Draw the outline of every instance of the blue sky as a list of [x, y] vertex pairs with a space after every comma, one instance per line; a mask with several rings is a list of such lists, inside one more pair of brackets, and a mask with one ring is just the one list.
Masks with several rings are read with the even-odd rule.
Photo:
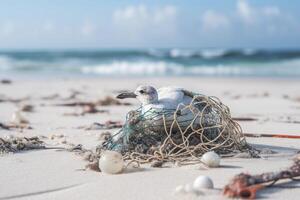
[[139, 1], [134, 0], [26, 0], [0, 0], [0, 49], [38, 49], [103, 48], [158, 48], [179, 47], [206, 48], [210, 47], [227, 48], [300, 48], [300, 1], [294, 0], [285, 1], [279, 0], [194, 0], [187, 1], [179, 0], [166, 0], [162, 1], [154, 0]]

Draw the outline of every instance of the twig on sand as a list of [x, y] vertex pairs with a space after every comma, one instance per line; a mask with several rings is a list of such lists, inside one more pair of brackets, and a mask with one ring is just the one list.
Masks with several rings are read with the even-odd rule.
[[58, 93], [54, 93], [56, 94], [53, 94], [41, 97], [42, 100], [53, 100], [61, 97], [60, 96]]
[[236, 117], [231, 119], [234, 119], [232, 120], [239, 121], [257, 121], [258, 119], [257, 118], [245, 117]]
[[8, 79], [2, 79], [1, 81], [0, 79], [0, 83], [3, 84], [12, 84], [12, 81]]
[[95, 103], [98, 105], [104, 106], [113, 105], [131, 105], [130, 103], [126, 103], [125, 101], [125, 103], [121, 102], [118, 100], [112, 97], [108, 96], [104, 98], [105, 99], [99, 100]]
[[300, 135], [296, 135], [280, 134], [269, 134], [253, 133], [244, 133], [243, 132], [244, 136], [249, 137], [265, 137], [280, 138], [296, 139], [300, 139]]
[[83, 101], [77, 101], [69, 103], [66, 103], [54, 104], [54, 106], [64, 106], [68, 107], [85, 106], [93, 107], [100, 106], [118, 105], [132, 105], [129, 103], [123, 103], [112, 97], [109, 96], [105, 97], [105, 98], [94, 102], [94, 101], [87, 102]]
[[10, 123], [8, 124], [0, 123], [0, 128], [7, 130], [16, 129], [34, 129], [26, 123], [18, 123], [20, 124]]
[[[287, 169], [282, 171], [264, 173], [256, 175], [251, 175], [243, 173], [237, 175], [233, 178], [229, 184], [224, 187], [223, 194], [228, 197], [235, 198], [240, 198], [255, 199], [257, 191], [266, 187], [272, 186], [274, 184], [278, 181], [282, 179], [291, 179], [292, 181], [299, 180], [300, 180], [300, 179], [295, 179], [296, 177], [300, 177], [300, 155], [298, 155], [295, 159], [293, 165]], [[268, 185], [264, 185], [267, 183], [272, 183]]]
[[122, 128], [123, 124], [119, 121], [113, 121], [109, 120], [104, 123], [99, 123], [95, 122], [92, 124], [88, 126], [82, 126], [78, 127], [79, 129], [90, 130], [105, 130], [109, 129]]
[[8, 102], [15, 103], [19, 103], [23, 101], [26, 101], [30, 99], [30, 97], [18, 98], [13, 98], [5, 97], [1, 97], [0, 100], [0, 102]]
[[72, 113], [64, 113], [65, 116], [82, 116], [86, 114], [104, 113], [108, 113], [110, 111], [106, 110], [104, 110], [100, 109], [102, 110], [97, 109], [95, 105], [93, 104], [89, 104], [87, 105], [86, 105], [82, 107], [82, 111], [79, 113], [76, 112]]
[[10, 127], [2, 123], [0, 123], [0, 128], [7, 130], [11, 129], [10, 128]]

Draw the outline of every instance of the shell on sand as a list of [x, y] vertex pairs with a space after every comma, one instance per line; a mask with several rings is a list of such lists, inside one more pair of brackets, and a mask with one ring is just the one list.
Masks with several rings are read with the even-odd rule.
[[206, 153], [202, 155], [201, 159], [201, 163], [202, 161], [206, 166], [211, 167], [218, 167], [220, 164], [221, 159], [219, 155], [213, 151], [209, 151], [211, 152], [206, 152]]

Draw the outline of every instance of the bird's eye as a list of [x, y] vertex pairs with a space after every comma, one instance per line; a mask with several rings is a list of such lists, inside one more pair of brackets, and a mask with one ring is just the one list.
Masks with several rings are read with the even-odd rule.
[[140, 90], [139, 93], [143, 94], [146, 93], [142, 90]]

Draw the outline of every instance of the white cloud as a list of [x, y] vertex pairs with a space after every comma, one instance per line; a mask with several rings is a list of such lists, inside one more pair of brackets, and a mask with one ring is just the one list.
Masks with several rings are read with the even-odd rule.
[[224, 15], [220, 13], [218, 13], [212, 10], [206, 10], [202, 16], [202, 29], [205, 31], [216, 30], [221, 28], [225, 28], [229, 27], [230, 23], [230, 20]]
[[253, 23], [255, 19], [254, 20], [255, 16], [255, 11], [250, 6], [246, 0], [238, 0], [237, 3], [237, 10], [238, 14], [245, 23]]
[[97, 26], [93, 23], [89, 21], [87, 21], [81, 26], [80, 30], [81, 34], [85, 36], [90, 36], [94, 34], [97, 28]]
[[176, 8], [173, 6], [166, 6], [158, 10], [154, 13], [154, 18], [153, 18], [155, 23], [161, 23], [166, 22], [170, 20], [174, 20], [176, 18], [177, 12]]
[[115, 20], [117, 21], [126, 20], [136, 20], [137, 16], [138, 18], [138, 20], [142, 20], [148, 17], [148, 13], [147, 9], [144, 5], [141, 5], [137, 6], [128, 6], [122, 9], [119, 9], [115, 11], [113, 15]]
[[141, 23], [148, 22], [155, 23], [159, 23], [173, 19], [176, 17], [177, 11], [175, 7], [173, 6], [164, 6], [164, 7], [151, 10], [147, 7], [143, 5], [139, 5], [137, 6], [128, 6], [124, 8], [118, 9], [115, 11], [113, 15], [115, 22], [119, 22], [123, 23], [125, 21], [130, 22]]
[[243, 22], [248, 25], [254, 24], [261, 23], [268, 20], [278, 17], [282, 14], [281, 10], [277, 7], [275, 6], [255, 7], [250, 6], [247, 0], [238, 0], [237, 3], [237, 10], [238, 16], [240, 16]]
[[170, 5], [156, 8], [150, 8], [144, 5], [138, 5], [136, 6], [129, 6], [115, 10], [113, 14], [113, 18], [114, 26], [125, 34], [131, 36], [131, 38], [153, 34], [159, 34], [163, 35], [170, 34], [175, 31], [176, 23], [177, 11], [176, 7]]
[[[291, 30], [295, 29], [295, 25], [292, 25], [292, 19], [289, 13], [286, 13], [279, 9], [277, 6], [271, 5], [259, 7], [250, 6], [247, 0], [237, 0], [237, 13], [240, 18], [238, 19], [244, 24], [247, 29], [248, 34], [254, 34], [258, 35], [264, 33], [271, 35], [279, 34], [285, 32], [287, 30]], [[255, 31], [250, 31], [250, 29], [255, 29]]]
[[274, 6], [268, 6], [264, 8], [263, 7], [262, 13], [266, 16], [270, 17], [279, 16], [281, 13], [280, 9], [278, 7]]
[[5, 36], [7, 36], [14, 33], [15, 31], [15, 24], [12, 22], [9, 21], [4, 23], [3, 22], [2, 27], [0, 24], [0, 33]]
[[54, 22], [50, 21], [48, 21], [44, 23], [42, 27], [43, 30], [47, 32], [49, 32], [54, 31], [56, 27]]

